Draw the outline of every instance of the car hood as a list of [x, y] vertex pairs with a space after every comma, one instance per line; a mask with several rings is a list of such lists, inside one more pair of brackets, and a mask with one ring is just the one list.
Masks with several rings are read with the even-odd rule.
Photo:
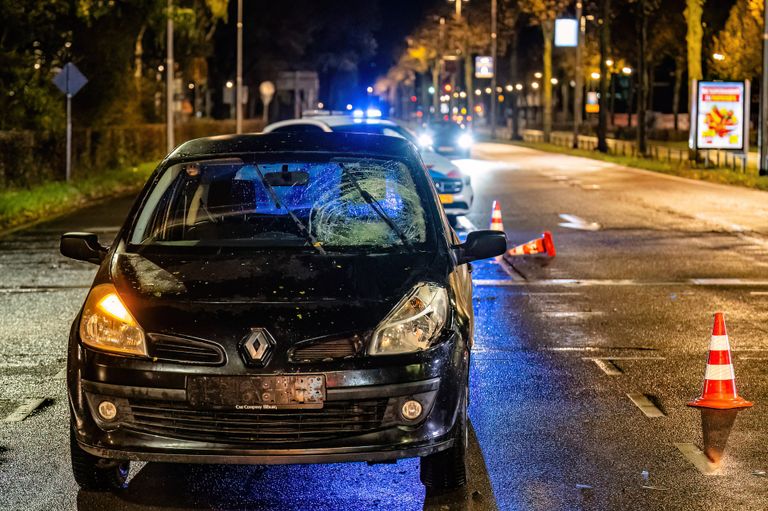
[[120, 295], [141, 326], [148, 332], [182, 335], [218, 341], [224, 344], [241, 339], [254, 327], [267, 328], [277, 340], [289, 343], [348, 332], [363, 332], [374, 328], [412, 286], [421, 281], [445, 282], [448, 273], [434, 268], [447, 268], [447, 264], [438, 262], [435, 253], [421, 253], [320, 256], [313, 253], [285, 253], [260, 255], [197, 257], [124, 253], [116, 255], [112, 268], [112, 279]]
[[460, 172], [460, 169], [449, 159], [430, 150], [422, 150], [421, 153], [422, 159], [429, 170], [447, 176], [451, 171]]

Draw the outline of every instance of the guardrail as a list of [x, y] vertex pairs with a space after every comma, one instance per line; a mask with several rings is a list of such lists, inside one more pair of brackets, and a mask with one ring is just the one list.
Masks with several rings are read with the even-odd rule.
[[[645, 158], [679, 164], [686, 163], [694, 167], [713, 168], [729, 168], [746, 173], [748, 167], [757, 167], [750, 160], [742, 155], [728, 151], [714, 150], [699, 150], [702, 160], [698, 162], [690, 160], [688, 149], [683, 149], [650, 142], [647, 146], [647, 152]], [[636, 142], [616, 139], [607, 139], [608, 153], [620, 156], [639, 157]], [[568, 148], [574, 148], [573, 134], [564, 132], [552, 132], [549, 143]], [[598, 140], [596, 136], [578, 135], [578, 149], [589, 150], [597, 150]], [[538, 130], [523, 130], [521, 133], [524, 141], [532, 143], [544, 143], [543, 131]]]

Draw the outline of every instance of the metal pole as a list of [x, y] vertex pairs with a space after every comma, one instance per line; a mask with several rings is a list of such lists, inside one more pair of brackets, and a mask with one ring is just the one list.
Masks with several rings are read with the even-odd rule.
[[[66, 97], [67, 101], [66, 106], [66, 114], [67, 118], [66, 123], [66, 181], [69, 182], [71, 178], [72, 133], [71, 108], [71, 101], [72, 95], [67, 92]], [[69, 80], [67, 76], [67, 88], [69, 88]], [[69, 70], [67, 67], [67, 75]]]
[[[768, 0], [764, 0], [764, 26], [762, 38], [763, 38], [763, 61], [761, 91], [760, 116], [760, 131], [759, 149], [760, 153], [759, 172], [761, 176], [768, 175], [768, 71]], [[749, 98], [745, 98], [746, 105], [749, 101]], [[748, 158], [748, 152], [745, 156], [745, 162]]]
[[236, 133], [238, 134], [242, 133], [243, 112], [242, 109], [243, 96], [242, 69], [243, 60], [242, 33], [243, 26], [242, 19], [242, 0], [238, 0], [237, 25], [237, 59], [236, 82]]
[[169, 153], [175, 148], [174, 129], [174, 61], [173, 36], [173, 31], [174, 27], [172, 15], [172, 0], [168, 0], [167, 5], [167, 39], [166, 44], [167, 48], [166, 63], [166, 108], [167, 142], [167, 150]]
[[[491, 51], [493, 66], [494, 66], [491, 81], [491, 87], [492, 91], [491, 98], [491, 113], [490, 117], [491, 125], [491, 138], [495, 138], [496, 134], [496, 121], [498, 105], [497, 78], [498, 63], [497, 62], [497, 0], [491, 0]], [[468, 91], [470, 94], [472, 91]]]
[[573, 147], [578, 149], [578, 142], [579, 128], [582, 118], [583, 86], [582, 59], [582, 55], [585, 32], [585, 21], [583, 18], [583, 5], [581, 1], [576, 0], [576, 16], [579, 29], [576, 51], [576, 73], [575, 80], [574, 103], [573, 141]]

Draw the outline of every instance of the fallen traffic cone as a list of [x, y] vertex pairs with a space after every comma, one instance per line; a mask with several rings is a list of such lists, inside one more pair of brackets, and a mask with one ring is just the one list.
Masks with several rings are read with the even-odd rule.
[[538, 238], [512, 248], [507, 251], [507, 255], [512, 256], [534, 255], [539, 254], [545, 254], [549, 257], [554, 257], [556, 252], [551, 233], [549, 231], [545, 231], [541, 238]]
[[722, 312], [715, 313], [713, 330], [709, 348], [708, 359], [704, 379], [703, 390], [701, 396], [688, 404], [688, 406], [721, 409], [728, 409], [748, 407], [754, 405], [738, 395], [735, 382], [735, 375], [732, 362], [729, 342]]
[[500, 205], [498, 201], [493, 201], [491, 218], [490, 225], [489, 229], [492, 230], [504, 232], [504, 229], [502, 219], [502, 215]]

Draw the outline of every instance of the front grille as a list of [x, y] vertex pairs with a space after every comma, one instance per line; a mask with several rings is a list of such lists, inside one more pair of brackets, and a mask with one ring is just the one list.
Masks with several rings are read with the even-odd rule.
[[224, 363], [225, 357], [223, 350], [220, 346], [204, 341], [160, 334], [150, 334], [151, 346], [151, 356], [161, 361], [179, 362], [183, 363], [207, 365], [219, 365]]
[[358, 335], [348, 337], [314, 342], [310, 341], [297, 346], [290, 351], [290, 359], [295, 362], [313, 362], [355, 357], [360, 351], [362, 347], [362, 341]]
[[461, 192], [463, 188], [463, 184], [461, 179], [441, 179], [435, 181], [435, 185], [439, 193], [453, 194]]
[[121, 418], [122, 427], [139, 432], [153, 434], [172, 438], [224, 444], [269, 444], [309, 442], [363, 434], [380, 428], [387, 408], [387, 398], [362, 401], [326, 401], [322, 409], [286, 410], [218, 411], [195, 409], [184, 403], [130, 400], [128, 411]]

